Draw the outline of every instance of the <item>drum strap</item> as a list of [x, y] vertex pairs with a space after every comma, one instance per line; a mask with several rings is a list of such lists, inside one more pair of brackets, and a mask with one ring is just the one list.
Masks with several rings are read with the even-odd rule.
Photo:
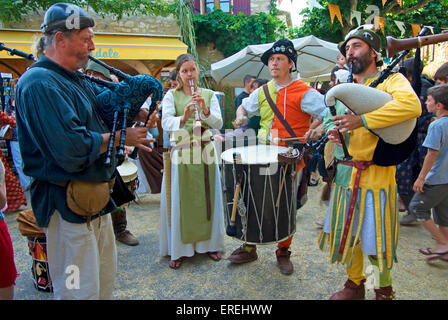
[[278, 109], [276, 105], [273, 101], [269, 93], [268, 87], [266, 83], [265, 85], [262, 86], [266, 97], [267, 101], [269, 104], [274, 113], [291, 136], [292, 137], [296, 137], [296, 135], [288, 123]]

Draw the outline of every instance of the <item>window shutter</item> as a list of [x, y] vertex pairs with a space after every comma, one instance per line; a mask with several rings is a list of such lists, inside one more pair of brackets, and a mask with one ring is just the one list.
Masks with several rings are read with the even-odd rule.
[[201, 12], [201, 0], [194, 0], [193, 14], [200, 14]]
[[233, 13], [236, 14], [239, 12], [243, 12], [245, 15], [249, 16], [250, 14], [250, 0], [233, 0]]

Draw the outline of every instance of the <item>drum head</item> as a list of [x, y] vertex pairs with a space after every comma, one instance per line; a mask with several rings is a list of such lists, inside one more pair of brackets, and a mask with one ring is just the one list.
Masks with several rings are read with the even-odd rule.
[[286, 152], [288, 148], [280, 146], [274, 145], [270, 145], [258, 144], [260, 145], [245, 146], [228, 149], [221, 154], [221, 158], [224, 162], [233, 163], [233, 154], [238, 153], [241, 155], [242, 163], [251, 165], [254, 164], [265, 164], [278, 162], [277, 158], [279, 153]]
[[125, 160], [121, 165], [117, 167], [117, 169], [124, 182], [127, 183], [137, 178], [138, 173], [138, 169], [136, 165], [128, 160], [129, 159], [125, 159]]

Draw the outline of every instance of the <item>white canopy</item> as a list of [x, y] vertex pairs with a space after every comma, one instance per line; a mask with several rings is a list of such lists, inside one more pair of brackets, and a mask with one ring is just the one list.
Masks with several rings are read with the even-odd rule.
[[[262, 54], [267, 50], [272, 47], [273, 43], [268, 44], [250, 45], [231, 56], [215, 63], [211, 64], [211, 76], [219, 83], [234, 87], [243, 87], [243, 80], [244, 76], [250, 74], [258, 78], [271, 79], [268, 69], [260, 60]], [[298, 55], [297, 63], [298, 77], [304, 81], [308, 82], [325, 80], [329, 79], [329, 74], [335, 65], [339, 52], [337, 44], [325, 41], [313, 36], [305, 37], [291, 40], [293, 43]]]

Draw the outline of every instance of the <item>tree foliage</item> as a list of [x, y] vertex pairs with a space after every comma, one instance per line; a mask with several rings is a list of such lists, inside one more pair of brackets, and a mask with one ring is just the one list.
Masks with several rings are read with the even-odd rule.
[[[401, 8], [395, 0], [388, 0], [383, 7], [382, 0], [333, 0], [329, 1], [319, 0], [319, 3], [326, 9], [319, 9], [315, 8], [311, 11], [307, 8], [301, 11], [304, 16], [304, 23], [302, 27], [289, 30], [291, 37], [301, 37], [309, 35], [314, 35], [322, 39], [333, 42], [340, 42], [349, 30], [357, 26], [356, 19], [353, 19], [353, 26], [350, 21], [351, 10], [361, 11], [361, 24], [364, 24], [366, 20], [371, 14], [366, 12], [366, 8], [370, 5], [376, 5], [380, 10], [380, 16], [386, 18], [384, 35], [400, 38], [402, 34], [394, 22], [394, 20], [403, 21], [406, 25], [406, 32], [402, 37], [413, 37], [410, 23], [425, 26], [429, 25], [434, 27], [434, 33], [440, 33], [442, 28], [446, 28], [448, 19], [448, 0], [404, 0]], [[337, 4], [340, 8], [344, 26], [341, 25], [336, 16], [331, 24], [330, 14], [328, 8], [328, 3]]]
[[[170, 3], [160, 0], [64, 0], [64, 2], [72, 3], [82, 7], [91, 7], [97, 13], [102, 16], [110, 14], [120, 20], [125, 15], [133, 15], [138, 14], [158, 16], [167, 16], [176, 12], [176, 1]], [[25, 15], [34, 12], [39, 12], [39, 10], [44, 10], [54, 3], [61, 2], [61, 0], [0, 0], [0, 21], [7, 23], [15, 21], [21, 21]]]
[[193, 19], [196, 36], [197, 44], [206, 44], [212, 41], [218, 50], [222, 52], [225, 57], [232, 55], [248, 45], [272, 42], [277, 40], [279, 36], [286, 31], [286, 27], [278, 17], [262, 12], [253, 15], [247, 16], [241, 12], [236, 15], [228, 14], [220, 10], [216, 10], [211, 13], [206, 15], [194, 15]]

